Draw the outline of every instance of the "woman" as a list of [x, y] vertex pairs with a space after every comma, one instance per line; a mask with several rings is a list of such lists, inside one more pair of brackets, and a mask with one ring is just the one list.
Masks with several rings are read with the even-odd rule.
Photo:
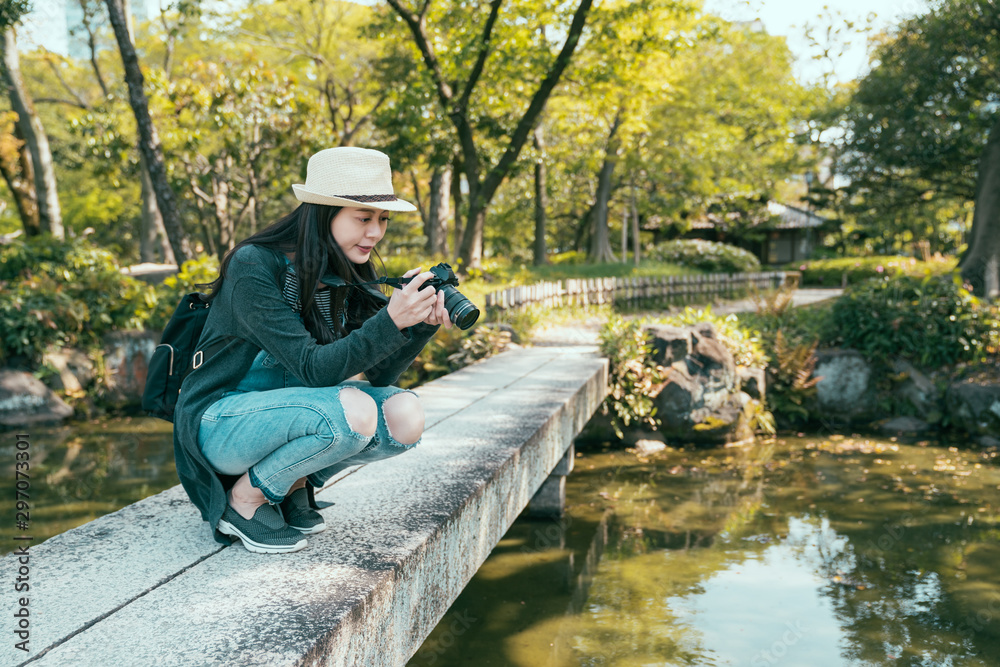
[[[388, 157], [378, 151], [349, 147], [323, 150], [309, 159], [305, 185], [292, 185], [300, 205], [294, 212], [237, 245], [222, 261], [219, 278], [210, 285], [211, 309], [198, 347], [220, 349], [185, 378], [175, 414], [175, 450], [178, 474], [188, 494], [223, 544], [239, 537], [246, 549], [260, 553], [284, 553], [305, 548], [306, 536], [326, 529], [312, 493], [340, 469], [399, 454], [419, 443], [425, 421], [417, 395], [391, 386], [441, 325], [450, 326], [442, 294], [422, 285], [433, 274], [414, 269], [404, 275], [413, 279], [389, 298], [365, 284], [377, 280], [371, 254], [385, 233], [390, 211], [414, 211], [414, 206], [394, 196]], [[368, 381], [349, 379], [363, 371]]]

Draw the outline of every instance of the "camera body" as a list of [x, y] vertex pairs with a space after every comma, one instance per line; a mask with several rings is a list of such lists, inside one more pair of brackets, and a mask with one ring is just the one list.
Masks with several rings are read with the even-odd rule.
[[[471, 301], [456, 289], [459, 281], [449, 264], [442, 262], [428, 270], [434, 275], [423, 284], [445, 293], [445, 307], [453, 323], [463, 330], [471, 328], [479, 318], [480, 311]], [[396, 287], [401, 287], [410, 282], [413, 278], [386, 279], [386, 284]]]
[[[446, 286], [458, 287], [459, 281], [449, 264], [442, 262], [428, 270], [435, 276], [426, 281], [423, 285], [430, 285], [439, 291]], [[412, 279], [406, 279], [407, 282]]]

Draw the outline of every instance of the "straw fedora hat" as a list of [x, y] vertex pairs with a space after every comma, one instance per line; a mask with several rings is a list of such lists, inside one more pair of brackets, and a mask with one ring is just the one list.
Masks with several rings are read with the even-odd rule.
[[293, 183], [292, 188], [297, 199], [302, 202], [325, 205], [353, 207], [365, 206], [392, 211], [415, 211], [417, 207], [396, 197], [392, 186], [390, 165], [388, 156], [376, 150], [353, 147], [337, 147], [320, 151], [309, 158], [305, 185]]

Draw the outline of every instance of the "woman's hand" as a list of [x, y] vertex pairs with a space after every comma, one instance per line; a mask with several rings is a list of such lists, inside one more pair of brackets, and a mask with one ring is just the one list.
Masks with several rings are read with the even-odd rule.
[[450, 317], [445, 307], [445, 295], [443, 291], [437, 291], [436, 295], [435, 304], [429, 316], [423, 320], [425, 324], [434, 325], [443, 325], [446, 329], [450, 329], [452, 325]]
[[391, 296], [387, 309], [389, 316], [400, 330], [421, 322], [437, 325], [447, 322], [446, 326], [450, 326], [450, 321], [444, 308], [444, 295], [431, 287], [421, 289], [426, 281], [434, 276], [430, 271], [422, 272], [417, 268], [404, 273], [403, 278], [411, 278], [411, 281], [400, 289], [395, 290]]

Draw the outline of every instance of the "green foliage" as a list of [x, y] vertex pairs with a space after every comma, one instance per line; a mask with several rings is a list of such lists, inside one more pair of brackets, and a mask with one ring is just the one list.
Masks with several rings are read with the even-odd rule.
[[796, 427], [808, 422], [810, 415], [807, 402], [816, 395], [816, 386], [820, 379], [812, 377], [817, 360], [815, 356], [816, 342], [795, 344], [787, 341], [782, 331], [778, 330], [773, 341], [773, 359], [768, 368], [767, 401], [779, 424], [788, 427]]
[[839, 337], [834, 341], [845, 347], [857, 349], [869, 360], [884, 364], [894, 357], [902, 357], [924, 367], [935, 368], [960, 362], [979, 360], [991, 350], [997, 351], [1000, 322], [996, 308], [985, 305], [963, 288], [957, 276], [923, 277], [898, 276], [893, 278], [872, 279], [850, 288], [834, 305], [832, 311], [832, 325]]
[[0, 31], [6, 30], [17, 24], [25, 14], [31, 10], [31, 0], [3, 0], [0, 4]]
[[645, 425], [653, 429], [658, 427], [652, 397], [662, 388], [666, 370], [648, 361], [651, 350], [645, 331], [645, 321], [637, 319], [627, 320], [615, 315], [607, 322], [600, 332], [600, 352], [609, 359], [609, 392], [604, 403], [604, 409], [610, 413], [612, 425], [619, 437], [623, 435], [622, 426]]
[[728, 273], [760, 271], [760, 262], [752, 253], [732, 245], [697, 239], [681, 239], [661, 243], [653, 249], [652, 256], [662, 261], [709, 272], [721, 272]]
[[[851, 177], [845, 190], [848, 211], [858, 216], [860, 225], [871, 237], [936, 240], [945, 222], [961, 217], [960, 206], [976, 197], [976, 171], [989, 134], [997, 121], [996, 100], [1000, 92], [1000, 14], [995, 0], [952, 0], [932, 4], [930, 11], [901, 23], [877, 42], [871, 60], [876, 66], [859, 82], [845, 110], [846, 143], [837, 150], [844, 158], [836, 170]], [[939, 212], [951, 208], [954, 215], [941, 221]]]
[[0, 344], [0, 360], [21, 357], [34, 365], [49, 346], [75, 345], [90, 346], [98, 344], [102, 336], [111, 331], [141, 328], [150, 311], [156, 304], [156, 297], [151, 287], [121, 273], [118, 264], [110, 253], [94, 246], [85, 240], [60, 241], [47, 237], [37, 237], [24, 241], [17, 240], [0, 249], [0, 328], [3, 332]]
[[812, 260], [785, 268], [800, 271], [802, 276], [801, 283], [808, 286], [840, 287], [845, 276], [848, 285], [856, 284], [868, 279], [901, 275], [919, 276], [928, 275], [940, 275], [954, 270], [956, 261], [952, 258], [940, 261], [921, 261], [914, 258], [901, 256], [869, 256], [867, 257], [845, 257], [829, 259]]

